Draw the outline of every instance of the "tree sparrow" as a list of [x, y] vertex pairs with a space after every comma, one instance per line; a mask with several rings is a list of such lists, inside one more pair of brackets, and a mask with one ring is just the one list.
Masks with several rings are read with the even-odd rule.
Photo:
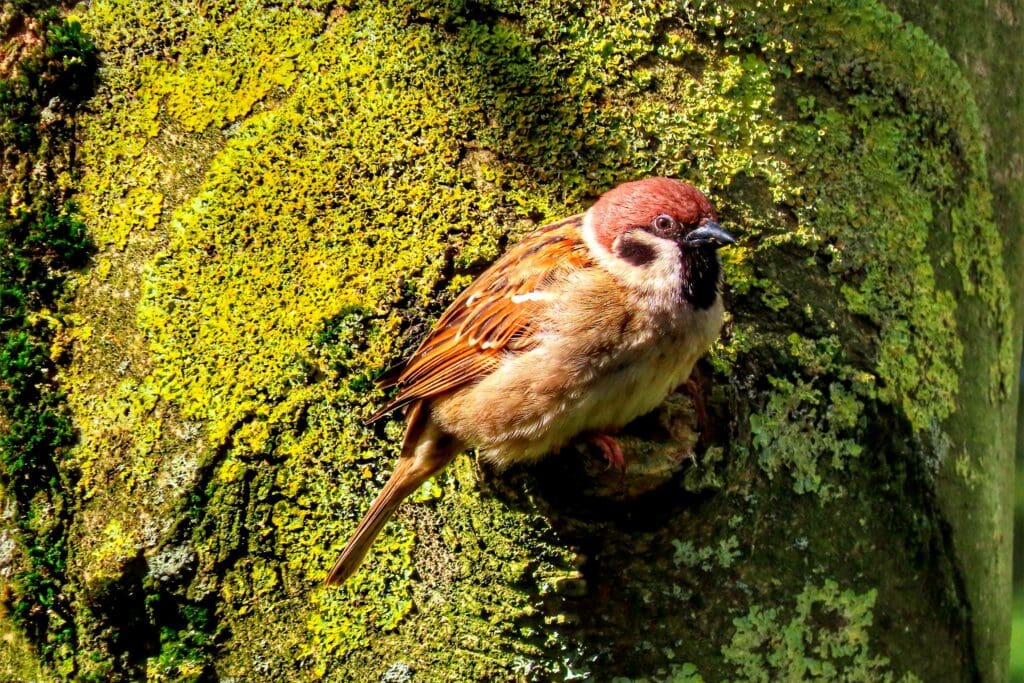
[[653, 409], [690, 376], [693, 365], [718, 336], [723, 321], [718, 248], [735, 242], [716, 222], [716, 213], [707, 198], [692, 186], [675, 180], [656, 177], [620, 185], [606, 193], [586, 212], [543, 227], [526, 236], [464, 290], [409, 359], [379, 381], [385, 386], [398, 386], [396, 395], [369, 419], [375, 420], [397, 408], [405, 408], [406, 430], [397, 466], [327, 577], [326, 584], [341, 584], [356, 571], [378, 534], [404, 498], [468, 447], [476, 447], [481, 457], [500, 467], [532, 461], [560, 448], [580, 433], [589, 433], [611, 463], [622, 466], [622, 452], [609, 433]]

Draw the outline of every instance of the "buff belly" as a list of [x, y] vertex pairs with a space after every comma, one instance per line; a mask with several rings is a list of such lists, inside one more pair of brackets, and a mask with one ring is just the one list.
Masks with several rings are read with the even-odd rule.
[[[549, 348], [545, 344], [504, 364], [473, 387], [436, 401], [431, 408], [434, 421], [443, 429], [479, 451], [482, 457], [500, 467], [535, 460], [562, 447], [580, 433], [617, 429], [658, 406], [668, 394], [687, 380], [697, 360], [716, 338], [721, 324], [721, 304], [707, 311], [690, 312], [685, 325], [665, 324], [649, 343], [620, 354], [595, 360], [593, 355], [580, 354], [577, 349]], [[591, 362], [574, 369], [571, 365], [580, 358], [591, 358]]]

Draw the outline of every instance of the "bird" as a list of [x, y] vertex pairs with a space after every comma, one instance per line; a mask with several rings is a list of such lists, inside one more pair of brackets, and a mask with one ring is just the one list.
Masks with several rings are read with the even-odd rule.
[[341, 585], [359, 568], [374, 540], [405, 498], [468, 447], [499, 470], [514, 464], [529, 463], [558, 450], [579, 435], [587, 435], [613, 466], [624, 467], [624, 457], [613, 432], [653, 409], [689, 378], [694, 365], [718, 337], [724, 318], [718, 249], [736, 242], [719, 224], [716, 211], [705, 195], [690, 184], [666, 177], [650, 177], [617, 185], [601, 195], [587, 211], [540, 227], [511, 247], [455, 299], [411, 356], [377, 380], [382, 387], [398, 387], [392, 398], [368, 419], [368, 423], [404, 408], [405, 432], [396, 466], [327, 576], [326, 585]]

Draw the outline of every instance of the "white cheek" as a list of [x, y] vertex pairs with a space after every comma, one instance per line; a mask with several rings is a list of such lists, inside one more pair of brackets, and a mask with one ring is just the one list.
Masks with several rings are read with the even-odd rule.
[[616, 256], [598, 242], [594, 231], [590, 210], [583, 217], [583, 238], [595, 260], [630, 292], [638, 297], [646, 307], [665, 309], [678, 307], [681, 302], [682, 269], [680, 248], [674, 241], [661, 238], [643, 231], [638, 231], [633, 237], [651, 249], [655, 255], [654, 259], [641, 265], [634, 265]]

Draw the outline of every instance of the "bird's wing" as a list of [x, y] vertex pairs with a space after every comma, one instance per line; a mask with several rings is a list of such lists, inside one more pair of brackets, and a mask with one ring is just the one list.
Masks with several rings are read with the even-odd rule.
[[532, 347], [538, 309], [550, 305], [551, 288], [572, 272], [593, 265], [580, 233], [582, 216], [578, 215], [539, 229], [525, 237], [475, 280], [450, 306], [412, 356], [381, 379], [382, 386], [398, 385], [399, 390], [392, 400], [368, 419], [372, 421], [395, 409], [416, 401], [440, 395], [479, 379], [495, 370], [505, 354], [525, 351]]

